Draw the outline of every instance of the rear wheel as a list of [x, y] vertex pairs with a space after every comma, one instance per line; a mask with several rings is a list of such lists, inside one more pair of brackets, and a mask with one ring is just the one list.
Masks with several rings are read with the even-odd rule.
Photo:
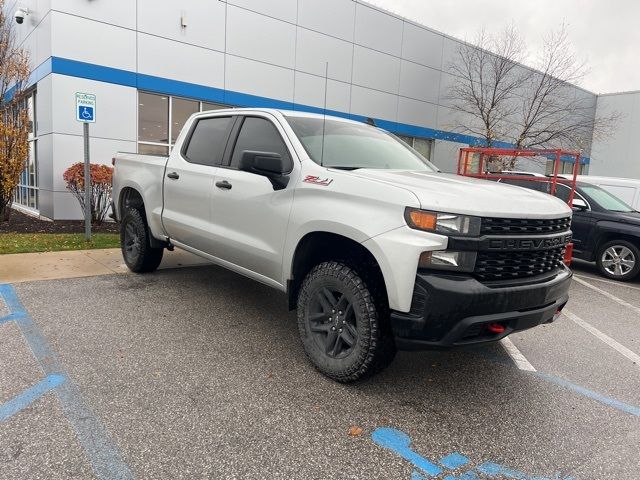
[[640, 251], [637, 246], [624, 240], [615, 240], [606, 243], [601, 247], [597, 256], [597, 265], [601, 273], [606, 277], [622, 281], [629, 281], [636, 277], [640, 270]]
[[392, 361], [395, 355], [395, 347], [390, 333], [386, 327], [388, 309], [374, 298], [370, 289], [356, 271], [342, 263], [331, 261], [320, 264], [313, 268], [304, 280], [298, 298], [298, 327], [305, 352], [315, 367], [322, 373], [335, 380], [342, 382], [352, 382], [372, 375], [384, 368]]
[[151, 236], [146, 221], [138, 209], [128, 209], [123, 217], [120, 228], [120, 232], [121, 248], [124, 260], [128, 268], [134, 272], [139, 273], [151, 272], [157, 269], [161, 262], [163, 255], [163, 248], [154, 248], [150, 246]]

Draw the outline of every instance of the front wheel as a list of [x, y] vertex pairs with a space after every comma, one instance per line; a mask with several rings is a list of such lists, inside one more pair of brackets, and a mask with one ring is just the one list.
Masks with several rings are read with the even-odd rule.
[[601, 273], [606, 277], [622, 281], [629, 281], [636, 277], [640, 270], [640, 252], [637, 246], [624, 240], [615, 240], [606, 243], [601, 247], [597, 256], [597, 265]]
[[163, 248], [154, 248], [150, 246], [151, 235], [146, 222], [139, 210], [135, 209], [128, 209], [123, 217], [120, 228], [121, 249], [125, 263], [130, 270], [137, 273], [141, 273], [150, 272], [156, 270], [160, 264], [163, 256]]
[[388, 320], [385, 315], [388, 311], [381, 302], [374, 297], [372, 292], [358, 273], [343, 263], [329, 261], [315, 266], [304, 280], [298, 298], [297, 311], [299, 332], [306, 355], [319, 371], [332, 379], [342, 382], [352, 382], [372, 375], [388, 365], [395, 357], [395, 346], [390, 333], [386, 327]]

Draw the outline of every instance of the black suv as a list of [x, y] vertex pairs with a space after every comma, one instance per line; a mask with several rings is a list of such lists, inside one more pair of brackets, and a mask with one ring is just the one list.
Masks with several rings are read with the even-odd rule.
[[[571, 227], [573, 234], [574, 249], [573, 254], [574, 258], [595, 262], [603, 275], [616, 280], [630, 281], [640, 273], [640, 214], [621, 200], [598, 186], [578, 181], [573, 204], [573, 215]], [[551, 181], [532, 181], [502, 178], [501, 182], [549, 193], [551, 189]], [[557, 183], [556, 196], [567, 202], [571, 188], [564, 184]]]

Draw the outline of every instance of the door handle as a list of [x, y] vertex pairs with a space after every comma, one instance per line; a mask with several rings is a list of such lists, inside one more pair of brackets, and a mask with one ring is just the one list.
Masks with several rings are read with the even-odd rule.
[[179, 174], [176, 172], [172, 172], [168, 174], [167, 173], [167, 177], [171, 179], [179, 179]]
[[232, 187], [232, 183], [231, 185], [228, 181], [224, 180], [225, 181], [220, 181], [215, 184], [218, 188], [230, 190]]

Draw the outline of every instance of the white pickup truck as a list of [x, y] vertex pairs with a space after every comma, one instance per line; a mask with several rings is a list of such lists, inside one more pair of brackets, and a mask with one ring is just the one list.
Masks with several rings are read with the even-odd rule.
[[372, 374], [389, 364], [398, 349], [440, 348], [496, 341], [513, 332], [554, 320], [567, 301], [571, 275], [562, 258], [570, 239], [571, 210], [565, 203], [548, 195], [516, 187], [440, 173], [436, 167], [393, 135], [373, 126], [349, 120], [299, 112], [264, 109], [230, 109], [194, 114], [186, 123], [169, 157], [120, 153], [114, 158], [113, 213], [121, 225], [122, 252], [127, 266], [135, 272], [151, 272], [158, 267], [165, 249], [181, 248], [286, 293], [291, 309], [297, 308], [298, 327], [304, 350], [317, 369], [337, 381], [350, 382]]

